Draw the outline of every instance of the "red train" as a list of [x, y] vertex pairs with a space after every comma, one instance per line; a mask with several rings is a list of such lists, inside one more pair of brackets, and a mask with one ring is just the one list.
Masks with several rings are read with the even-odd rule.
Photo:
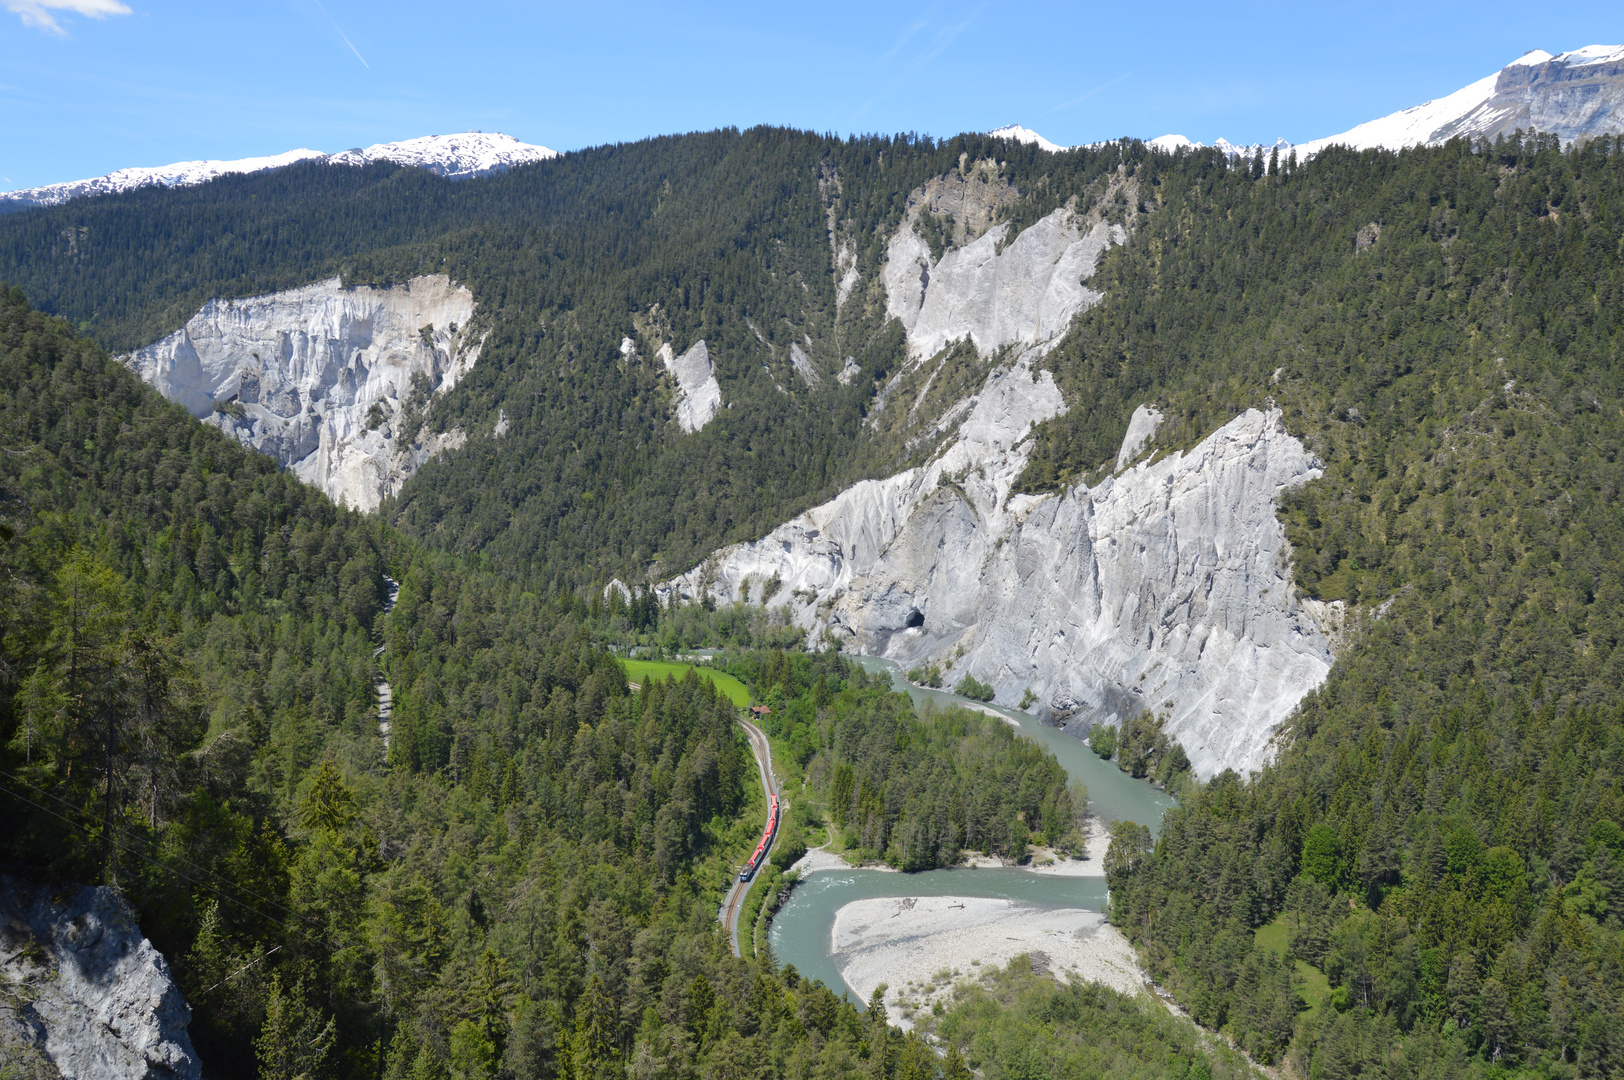
[[739, 881], [749, 882], [765, 860], [775, 837], [779, 824], [780, 809], [779, 798], [776, 794], [771, 796], [768, 821], [757, 847], [739, 874]]

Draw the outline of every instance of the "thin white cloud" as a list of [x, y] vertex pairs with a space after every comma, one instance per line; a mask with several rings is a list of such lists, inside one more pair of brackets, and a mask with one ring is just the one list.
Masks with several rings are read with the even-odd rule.
[[1049, 109], [1049, 113], [1061, 111], [1078, 105], [1104, 90], [1116, 85], [1129, 77], [1133, 73], [1129, 71], [1105, 83], [1101, 84], [1081, 95], [1056, 105]]
[[365, 68], [370, 70], [370, 66], [320, 0], [315, 0], [316, 6], [328, 20], [334, 30]]
[[913, 23], [903, 32], [894, 45], [878, 58], [882, 61], [887, 61], [896, 56], [909, 41], [921, 30], [926, 28], [929, 24], [924, 20], [918, 20]]
[[113, 15], [129, 15], [133, 9], [118, 0], [0, 0], [0, 6], [13, 13], [19, 15], [24, 25], [65, 36], [66, 32], [55, 17], [55, 12], [69, 12], [97, 19], [103, 19]]

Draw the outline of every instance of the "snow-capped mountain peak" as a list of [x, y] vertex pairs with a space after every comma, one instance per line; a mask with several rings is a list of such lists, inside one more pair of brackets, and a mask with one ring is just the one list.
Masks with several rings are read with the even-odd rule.
[[1146, 145], [1152, 149], [1170, 153], [1185, 148], [1194, 148], [1202, 146], [1182, 135], [1171, 133], [1148, 140]]
[[401, 165], [419, 167], [451, 179], [465, 179], [505, 171], [516, 166], [556, 158], [558, 153], [544, 146], [526, 144], [504, 134], [475, 131], [449, 135], [427, 136], [334, 153], [327, 158], [330, 163], [356, 165], [385, 160]]
[[503, 172], [516, 166], [556, 158], [559, 153], [544, 146], [523, 143], [505, 134], [474, 131], [449, 135], [427, 136], [327, 154], [305, 148], [276, 155], [232, 160], [189, 161], [162, 166], [121, 169], [101, 177], [61, 183], [0, 194], [0, 213], [34, 206], [55, 205], [83, 196], [109, 194], [150, 186], [183, 187], [204, 183], [225, 175], [267, 171], [314, 159], [331, 164], [362, 165], [377, 161], [391, 161], [404, 166], [423, 168], [454, 181]]
[[1531, 50], [1499, 70], [1448, 95], [1356, 126], [1346, 132], [1298, 145], [1299, 156], [1308, 157], [1334, 144], [1360, 149], [1439, 145], [1457, 136], [1492, 138], [1518, 130], [1535, 130], [1558, 135], [1565, 141], [1624, 132], [1624, 46], [1592, 45], [1553, 56], [1544, 50]]
[[277, 155], [231, 160], [205, 160], [180, 162], [162, 166], [124, 168], [101, 177], [60, 183], [8, 193], [0, 193], [0, 205], [11, 202], [29, 206], [58, 204], [81, 196], [107, 194], [150, 186], [189, 186], [206, 182], [228, 174], [248, 173], [280, 168], [301, 161], [325, 157], [320, 151], [302, 148]]
[[1011, 124], [986, 132], [989, 137], [1009, 139], [1027, 145], [1033, 145], [1052, 153], [1064, 152], [1070, 148], [1054, 143], [1033, 130], [1016, 124]]

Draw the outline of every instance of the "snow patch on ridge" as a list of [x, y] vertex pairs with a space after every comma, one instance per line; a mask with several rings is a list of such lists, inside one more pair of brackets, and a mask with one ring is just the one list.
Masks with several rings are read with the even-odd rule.
[[559, 157], [558, 153], [544, 146], [526, 144], [502, 133], [467, 132], [457, 134], [421, 137], [335, 153], [326, 159], [331, 164], [362, 165], [377, 161], [389, 161], [404, 166], [422, 168], [452, 180], [466, 179], [504, 172], [516, 166]]
[[201, 184], [225, 175], [258, 172], [281, 168], [301, 161], [318, 160], [332, 164], [361, 165], [377, 161], [391, 161], [404, 166], [423, 168], [449, 179], [460, 180], [502, 172], [519, 165], [556, 158], [558, 153], [544, 146], [527, 144], [500, 133], [471, 132], [448, 135], [428, 136], [326, 154], [311, 149], [299, 149], [277, 155], [230, 160], [191, 161], [156, 167], [121, 169], [102, 177], [54, 184], [0, 194], [0, 210], [59, 204], [81, 196], [111, 194], [148, 186], [183, 187]]
[[1033, 130], [1016, 124], [1010, 124], [987, 132], [988, 137], [1009, 139], [1022, 144], [1033, 145], [1051, 153], [1065, 152], [1071, 148], [1054, 143]]
[[276, 155], [230, 160], [199, 160], [154, 167], [136, 167], [121, 169], [101, 177], [59, 183], [0, 194], [0, 206], [10, 203], [17, 207], [56, 205], [83, 196], [109, 194], [151, 186], [180, 187], [201, 184], [225, 175], [259, 172], [282, 168], [301, 161], [324, 158], [320, 151], [302, 148]]

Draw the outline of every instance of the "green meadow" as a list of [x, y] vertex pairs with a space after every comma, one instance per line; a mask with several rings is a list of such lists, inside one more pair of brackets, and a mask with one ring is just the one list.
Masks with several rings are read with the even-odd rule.
[[641, 685], [649, 678], [682, 680], [690, 668], [697, 670], [701, 678], [709, 680], [718, 691], [726, 695], [740, 708], [748, 706], [750, 702], [750, 694], [746, 687], [734, 676], [712, 669], [684, 663], [638, 660], [622, 660], [628, 680]]

